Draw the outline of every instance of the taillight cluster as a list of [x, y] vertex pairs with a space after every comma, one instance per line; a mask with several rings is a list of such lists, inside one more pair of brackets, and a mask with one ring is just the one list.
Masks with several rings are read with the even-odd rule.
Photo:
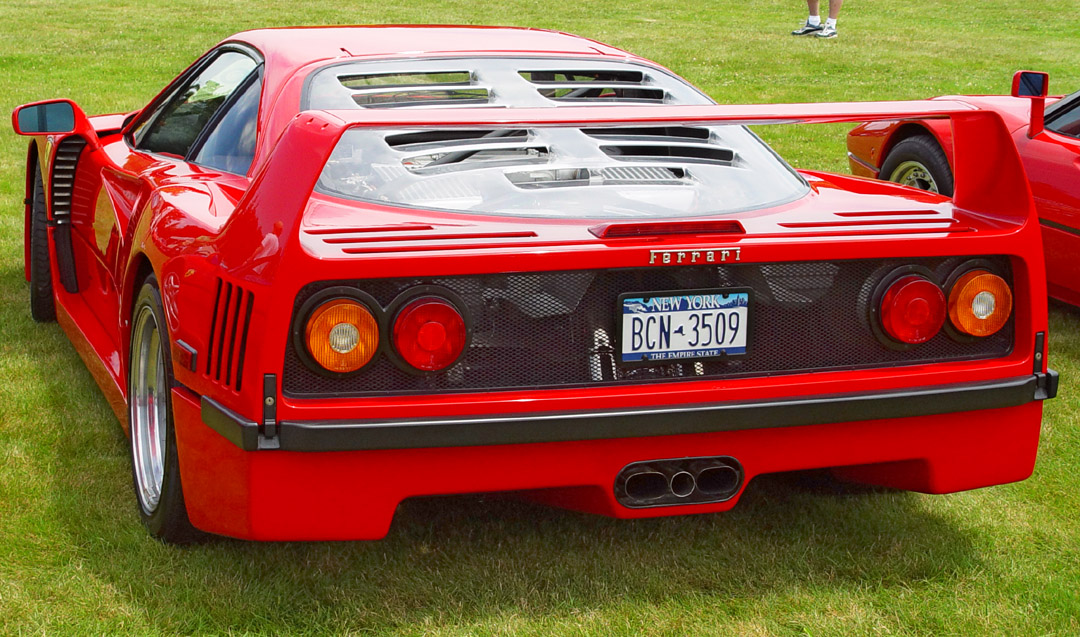
[[400, 367], [411, 371], [434, 372], [448, 368], [458, 360], [467, 345], [468, 330], [465, 318], [454, 302], [440, 290], [405, 291], [385, 310], [373, 298], [350, 288], [332, 288], [314, 297], [305, 304], [300, 313], [301, 321], [294, 329], [294, 341], [302, 355], [316, 371], [335, 375], [356, 372], [369, 363], [382, 348]]
[[1005, 325], [1011, 315], [1012, 305], [1012, 292], [1007, 282], [1001, 277], [981, 267], [960, 266], [949, 278], [945, 291], [926, 274], [917, 272], [906, 272], [886, 278], [877, 307], [877, 324], [890, 345], [911, 346], [926, 342], [938, 334], [947, 323], [959, 338], [984, 337], [993, 335]]

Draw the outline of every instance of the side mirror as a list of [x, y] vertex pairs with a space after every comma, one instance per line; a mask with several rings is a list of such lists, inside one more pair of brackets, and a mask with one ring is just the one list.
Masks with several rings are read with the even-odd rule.
[[56, 101], [28, 105], [19, 107], [15, 111], [13, 124], [16, 132], [23, 135], [46, 134], [64, 134], [74, 132], [75, 126], [74, 104], [66, 101]]
[[1048, 93], [1048, 74], [1044, 72], [1024, 71], [1019, 71], [1014, 74], [1011, 94], [1015, 97], [1044, 98]]
[[16, 133], [23, 135], [55, 135], [76, 134], [86, 139], [93, 149], [100, 148], [100, 143], [88, 117], [74, 102], [66, 99], [56, 99], [19, 106], [12, 112], [12, 125]]
[[1044, 130], [1045, 97], [1048, 93], [1048, 74], [1044, 72], [1026, 71], [1017, 71], [1013, 77], [1011, 96], [1031, 99], [1029, 127], [1027, 135], [1030, 139]]

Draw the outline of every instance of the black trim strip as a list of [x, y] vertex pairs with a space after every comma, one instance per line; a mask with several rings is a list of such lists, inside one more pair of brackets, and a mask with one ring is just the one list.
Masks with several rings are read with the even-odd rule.
[[1039, 223], [1044, 226], [1066, 232], [1071, 234], [1080, 236], [1080, 229], [1069, 226], [1041, 218], [1039, 218]]
[[204, 423], [238, 447], [245, 450], [254, 450], [258, 448], [259, 428], [258, 423], [246, 419], [242, 416], [208, 397], [204, 396], [201, 399], [201, 417]]
[[[536, 413], [452, 418], [345, 421], [279, 422], [277, 432], [281, 450], [304, 451], [331, 451], [444, 447], [511, 444], [686, 434], [924, 416], [1016, 406], [1056, 396], [1057, 373], [1049, 369], [1047, 373], [1000, 380], [878, 392], [852, 393], [777, 400], [750, 401], [605, 411]], [[203, 421], [242, 449], [257, 450], [259, 425], [205, 397], [201, 398]]]
[[849, 151], [847, 154], [848, 158], [862, 166], [866, 169], [872, 172], [875, 177], [879, 177], [879, 169], [878, 167]]

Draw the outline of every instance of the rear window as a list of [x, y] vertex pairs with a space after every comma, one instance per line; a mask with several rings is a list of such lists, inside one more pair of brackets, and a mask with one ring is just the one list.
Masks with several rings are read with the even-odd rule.
[[[622, 126], [606, 127], [350, 129], [342, 137], [324, 169], [317, 188], [324, 193], [376, 203], [485, 214], [554, 218], [668, 218], [710, 215], [774, 206], [800, 197], [808, 190], [804, 181], [749, 130], [740, 126]], [[490, 59], [342, 63], [316, 71], [308, 85], [303, 105], [309, 109], [434, 108], [465, 106], [498, 108], [630, 103], [643, 104], [709, 104], [708, 98], [678, 78], [649, 66], [604, 61], [509, 59]]]

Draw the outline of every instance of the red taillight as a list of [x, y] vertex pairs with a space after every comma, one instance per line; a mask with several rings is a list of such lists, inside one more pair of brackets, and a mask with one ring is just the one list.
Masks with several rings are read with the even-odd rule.
[[425, 371], [437, 371], [447, 368], [457, 360], [464, 349], [467, 335], [464, 319], [455, 307], [447, 301], [436, 297], [424, 297], [408, 302], [398, 313], [394, 321], [392, 332], [393, 346], [403, 360], [417, 369]]
[[943, 326], [946, 316], [946, 303], [944, 294], [938, 286], [929, 280], [919, 275], [905, 275], [891, 284], [881, 299], [880, 314], [881, 327], [890, 338], [901, 343], [912, 344], [923, 343], [934, 337]]

